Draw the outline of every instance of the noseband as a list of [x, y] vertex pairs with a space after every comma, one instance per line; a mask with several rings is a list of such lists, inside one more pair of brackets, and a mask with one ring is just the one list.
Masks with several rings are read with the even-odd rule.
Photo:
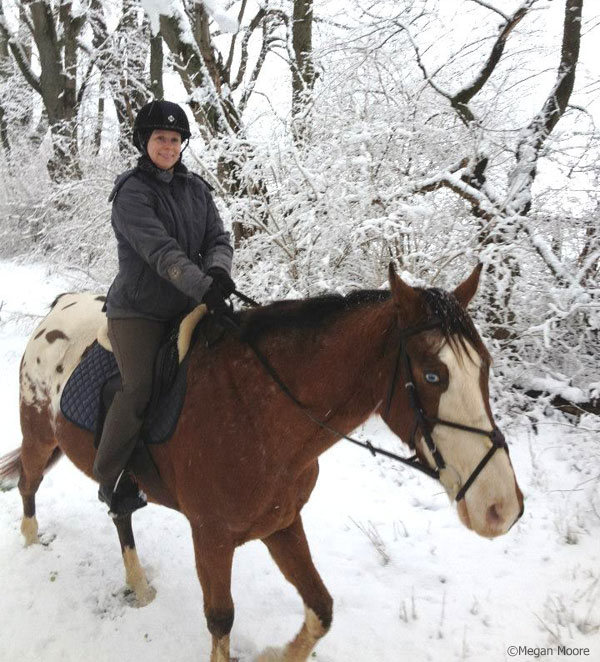
[[401, 330], [399, 346], [392, 379], [383, 416], [384, 420], [388, 417], [400, 370], [402, 363], [406, 380], [404, 386], [407, 392], [411, 408], [415, 415], [415, 424], [409, 442], [410, 448], [416, 452], [416, 435], [420, 428], [422, 437], [434, 460], [435, 468], [433, 469], [421, 461], [417, 455], [413, 456], [411, 466], [434, 478], [441, 480], [442, 474], [448, 467], [441, 453], [437, 447], [431, 435], [431, 429], [436, 425], [440, 425], [485, 436], [490, 439], [492, 446], [485, 455], [459, 490], [460, 480], [455, 469], [454, 473], [458, 479], [457, 490], [455, 498], [457, 502], [463, 499], [467, 491], [498, 449], [504, 449], [508, 454], [508, 446], [502, 433], [496, 426], [490, 431], [461, 424], [431, 416], [424, 411], [415, 382], [410, 357], [407, 350], [407, 340], [412, 336], [441, 327], [441, 320], [434, 318], [428, 322]]

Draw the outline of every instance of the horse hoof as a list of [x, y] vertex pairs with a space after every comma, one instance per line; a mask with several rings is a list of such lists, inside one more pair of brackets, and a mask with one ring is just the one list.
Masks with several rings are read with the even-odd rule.
[[38, 531], [38, 524], [36, 519], [34, 515], [34, 517], [23, 517], [21, 525], [21, 532], [24, 538], [24, 546], [28, 547], [39, 542]]
[[142, 590], [135, 592], [136, 601], [138, 607], [145, 607], [153, 601], [156, 596], [156, 591], [153, 587], [149, 585]]
[[283, 662], [284, 658], [284, 650], [280, 648], [269, 647], [262, 652], [256, 659], [255, 662]]

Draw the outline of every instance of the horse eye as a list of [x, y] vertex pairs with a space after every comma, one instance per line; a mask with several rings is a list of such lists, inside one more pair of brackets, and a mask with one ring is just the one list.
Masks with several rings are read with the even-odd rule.
[[439, 383], [440, 382], [440, 378], [438, 374], [434, 372], [426, 372], [425, 375], [425, 379], [428, 383], [435, 384]]

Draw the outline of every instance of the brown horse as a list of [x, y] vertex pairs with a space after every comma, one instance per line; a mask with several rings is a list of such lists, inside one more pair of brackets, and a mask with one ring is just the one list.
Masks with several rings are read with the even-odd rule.
[[[300, 514], [317, 481], [318, 456], [376, 412], [399, 438], [416, 448], [417, 466], [439, 476], [450, 497], [458, 500], [458, 515], [465, 526], [488, 538], [506, 533], [522, 512], [523, 501], [503, 439], [495, 425], [488, 401], [489, 356], [465, 309], [479, 285], [479, 267], [451, 294], [439, 290], [414, 288], [401, 281], [390, 267], [390, 291], [373, 291], [301, 301], [281, 302], [236, 315], [242, 333], [228, 333], [210, 350], [196, 343], [190, 357], [187, 394], [181, 418], [170, 442], [150, 449], [167, 491], [162, 493], [139, 477], [151, 501], [179, 509], [190, 522], [207, 623], [213, 640], [210, 662], [229, 662], [229, 638], [234, 612], [230, 586], [234, 549], [252, 539], [262, 539], [287, 580], [295, 586], [304, 602], [306, 618], [299, 633], [281, 652], [264, 654], [262, 659], [304, 662], [332, 622], [332, 599], [313, 565]], [[94, 455], [92, 435], [66, 421], [57, 405], [63, 386], [102, 322], [101, 303], [92, 295], [66, 295], [59, 299], [29, 341], [21, 366], [21, 420], [23, 439], [21, 448], [0, 460], [0, 478], [18, 478], [24, 509], [22, 530], [27, 545], [36, 542], [35, 494], [46, 470], [64, 453], [90, 477]], [[155, 596], [137, 559], [130, 518], [116, 520], [128, 579], [141, 605]], [[258, 359], [255, 347], [279, 376], [275, 379]]]

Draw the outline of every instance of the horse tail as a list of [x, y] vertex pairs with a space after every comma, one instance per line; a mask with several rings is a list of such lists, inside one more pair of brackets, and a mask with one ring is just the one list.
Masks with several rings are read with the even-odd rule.
[[[0, 458], [0, 490], [7, 490], [13, 488], [16, 484], [21, 472], [21, 448], [18, 448], [1, 457]], [[62, 455], [61, 449], [57, 446], [54, 449], [44, 468], [44, 474], [48, 472], [58, 461]]]
[[19, 448], [1, 457], [0, 458], [0, 489], [5, 490], [13, 488], [16, 484], [16, 482], [20, 475], [21, 467], [21, 449]]

